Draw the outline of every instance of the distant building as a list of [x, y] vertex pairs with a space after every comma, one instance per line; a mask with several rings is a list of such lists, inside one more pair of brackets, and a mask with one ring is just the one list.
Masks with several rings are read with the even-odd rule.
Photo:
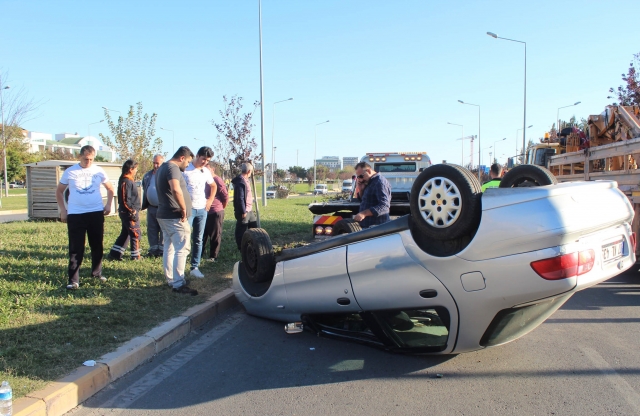
[[336, 156], [324, 156], [320, 159], [316, 159], [316, 165], [322, 165], [328, 167], [331, 172], [336, 171], [341, 169], [340, 157]]
[[342, 162], [342, 168], [344, 169], [347, 167], [355, 167], [355, 165], [359, 162], [359, 158], [357, 157], [343, 157]]

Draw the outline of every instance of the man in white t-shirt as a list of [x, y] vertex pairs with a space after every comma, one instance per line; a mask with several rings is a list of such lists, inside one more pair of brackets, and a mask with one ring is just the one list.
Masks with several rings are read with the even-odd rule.
[[203, 278], [204, 276], [199, 269], [199, 264], [201, 259], [203, 244], [203, 239], [207, 216], [207, 213], [215, 198], [215, 194], [211, 195], [207, 198], [205, 192], [205, 184], [211, 184], [215, 183], [211, 172], [206, 167], [214, 154], [213, 150], [209, 147], [204, 146], [199, 149], [196, 156], [188, 166], [183, 173], [187, 186], [187, 190], [191, 198], [192, 206], [191, 215], [188, 220], [192, 230], [191, 268], [190, 275], [196, 278]]
[[[66, 288], [70, 290], [79, 289], [79, 271], [84, 257], [85, 239], [86, 234], [91, 249], [92, 269], [91, 275], [103, 282], [107, 280], [102, 274], [103, 243], [104, 227], [104, 216], [110, 213], [114, 195], [114, 189], [102, 167], [93, 164], [96, 154], [95, 149], [91, 146], [83, 146], [80, 151], [78, 164], [72, 166], [65, 170], [56, 189], [56, 197], [62, 222], [67, 224], [69, 243], [69, 256], [68, 275], [69, 281]], [[107, 200], [104, 206], [100, 186], [105, 186], [107, 193]], [[65, 207], [65, 193], [68, 187], [69, 193], [68, 200]]]

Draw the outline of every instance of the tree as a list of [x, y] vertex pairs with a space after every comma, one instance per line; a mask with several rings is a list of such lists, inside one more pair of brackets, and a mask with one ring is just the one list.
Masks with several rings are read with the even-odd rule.
[[274, 176], [277, 181], [282, 181], [285, 179], [286, 175], [286, 171], [285, 171], [282, 169], [276, 169], [274, 172]]
[[261, 160], [261, 155], [256, 152], [257, 144], [256, 140], [252, 135], [252, 129], [255, 125], [251, 123], [252, 117], [255, 111], [260, 104], [257, 100], [254, 103], [254, 110], [250, 113], [240, 113], [243, 107], [242, 102], [243, 98], [236, 95], [229, 98], [224, 94], [223, 99], [224, 109], [219, 111], [221, 120], [217, 123], [215, 119], [210, 120], [218, 132], [217, 137], [218, 143], [214, 148], [216, 161], [221, 165], [230, 167], [233, 175], [240, 169], [240, 165], [245, 162], [249, 162], [253, 163]]
[[301, 178], [303, 179], [307, 177], [307, 169], [304, 168], [300, 166], [292, 166], [294, 167], [289, 167], [288, 170], [291, 174], [295, 175], [297, 178]]
[[[2, 97], [2, 107], [4, 118], [4, 126], [0, 127], [4, 133], [4, 141], [0, 141], [1, 159], [0, 169], [2, 172], [2, 179], [4, 182], [5, 176], [4, 167], [5, 163], [4, 156], [6, 153], [7, 161], [6, 159], [7, 171], [6, 176], [8, 181], [15, 179], [15, 175], [23, 175], [24, 168], [19, 165], [30, 158], [25, 140], [25, 132], [20, 126], [38, 116], [38, 111], [42, 103], [29, 97], [26, 91], [23, 87], [5, 89], [9, 83], [9, 77], [7, 72], [0, 72], [0, 85]], [[4, 191], [8, 194], [8, 182]], [[20, 167], [15, 168], [16, 165]]]
[[143, 106], [141, 102], [138, 102], [134, 112], [134, 106], [131, 105], [125, 119], [120, 115], [115, 123], [112, 119], [108, 109], [104, 109], [105, 119], [113, 137], [103, 135], [101, 132], [99, 135], [103, 142], [112, 149], [117, 151], [122, 160], [132, 159], [138, 162], [139, 166], [139, 171], [142, 174], [152, 169], [152, 159], [154, 154], [161, 152], [163, 142], [160, 137], [155, 137], [155, 126], [157, 115], [155, 112], [150, 117], [147, 113], [143, 114]]
[[620, 86], [616, 89], [610, 88], [609, 92], [617, 95], [615, 96], [607, 96], [608, 99], [618, 99], [618, 105], [627, 106], [636, 105], [640, 105], [640, 74], [637, 70], [635, 65], [640, 65], [640, 53], [635, 54], [626, 75], [622, 74], [622, 80], [627, 84], [624, 86]]

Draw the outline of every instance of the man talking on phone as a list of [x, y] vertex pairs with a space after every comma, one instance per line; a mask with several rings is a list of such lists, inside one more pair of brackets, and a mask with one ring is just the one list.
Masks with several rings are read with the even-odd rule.
[[359, 223], [363, 229], [375, 225], [379, 225], [384, 223], [390, 221], [390, 214], [391, 188], [389, 183], [386, 178], [375, 172], [367, 162], [361, 162], [356, 165], [356, 193], [361, 201], [358, 213], [352, 218]]

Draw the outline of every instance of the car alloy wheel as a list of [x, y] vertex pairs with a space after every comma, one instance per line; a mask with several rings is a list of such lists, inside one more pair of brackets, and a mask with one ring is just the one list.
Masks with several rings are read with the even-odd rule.
[[462, 199], [459, 188], [449, 179], [442, 177], [434, 177], [427, 181], [420, 190], [419, 199], [419, 209], [422, 217], [426, 223], [436, 228], [446, 228], [450, 226], [458, 220], [462, 207]]

